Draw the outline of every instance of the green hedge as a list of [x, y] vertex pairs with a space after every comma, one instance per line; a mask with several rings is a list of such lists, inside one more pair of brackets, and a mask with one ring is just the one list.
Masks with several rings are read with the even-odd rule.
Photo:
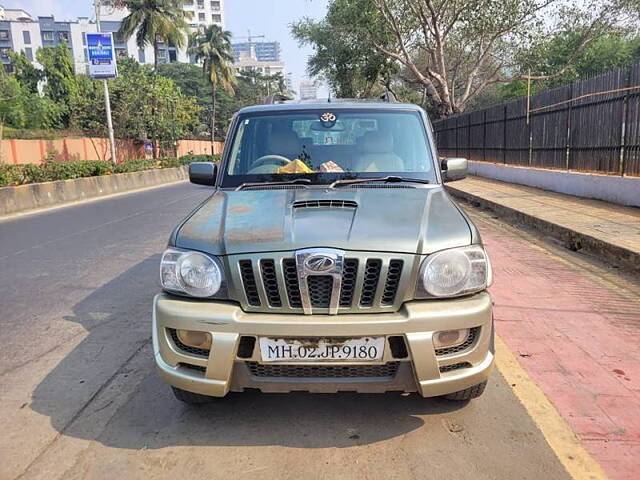
[[47, 162], [40, 164], [0, 165], [0, 187], [61, 180], [112, 174], [133, 172], [158, 168], [173, 168], [188, 164], [195, 161], [217, 161], [220, 156], [200, 155], [187, 155], [180, 158], [164, 158], [159, 160], [149, 159], [134, 159], [115, 164], [109, 162], [97, 160], [58, 162]]

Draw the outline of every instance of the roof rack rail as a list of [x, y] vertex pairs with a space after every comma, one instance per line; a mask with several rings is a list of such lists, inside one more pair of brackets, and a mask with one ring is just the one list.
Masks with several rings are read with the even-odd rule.
[[398, 103], [398, 102], [394, 93], [389, 90], [388, 90], [380, 96], [380, 100], [389, 103]]
[[291, 94], [287, 93], [279, 92], [268, 95], [265, 99], [264, 104], [278, 104], [293, 100], [295, 98]]

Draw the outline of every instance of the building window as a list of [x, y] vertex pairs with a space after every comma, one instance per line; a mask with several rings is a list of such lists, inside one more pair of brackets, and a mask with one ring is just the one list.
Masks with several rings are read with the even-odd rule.
[[43, 41], [49, 42], [53, 42], [54, 40], [54, 32], [52, 31], [43, 31], [42, 34]]
[[192, 6], [194, 5], [194, 1], [192, 0], [184, 0], [183, 3], [184, 6]]
[[198, 0], [198, 8], [203, 9], [204, 9], [204, 0]]
[[169, 50], [169, 62], [176, 62], [177, 60], [177, 52], [174, 50]]
[[158, 60], [162, 63], [166, 63], [167, 59], [167, 51], [165, 50], [159, 50], [158, 53]]
[[26, 47], [25, 50], [25, 55], [28, 60], [32, 62], [34, 60], [33, 55], [33, 51], [31, 47]]
[[221, 15], [219, 14], [212, 14], [212, 21], [214, 22], [221, 23]]
[[86, 46], [86, 32], [82, 32], [82, 42], [83, 46]]
[[5, 48], [0, 48], [0, 58], [4, 59], [8, 59], [8, 53], [11, 49], [7, 47], [3, 47]]
[[69, 39], [69, 33], [65, 31], [61, 31], [59, 32], [58, 33], [58, 38], [60, 42], [63, 42], [68, 43]]
[[205, 20], [205, 13], [199, 13], [198, 16], [199, 21], [204, 22]]
[[84, 60], [87, 64], [89, 60], [88, 57], [88, 52], [86, 48], [85, 47], [83, 51], [84, 53]]
[[7, 30], [0, 30], [0, 40], [8, 40], [9, 38], [9, 31]]
[[215, 11], [219, 11], [220, 9], [220, 1], [211, 1], [210, 3], [211, 9]]
[[141, 64], [144, 64], [145, 62], [145, 54], [144, 49], [138, 49], [138, 59]]
[[30, 33], [29, 31], [23, 31], [23, 40], [26, 45], [31, 44], [31, 40]]

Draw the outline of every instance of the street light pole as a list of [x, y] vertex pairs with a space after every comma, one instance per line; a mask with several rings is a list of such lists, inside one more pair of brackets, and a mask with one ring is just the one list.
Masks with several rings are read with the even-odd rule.
[[[111, 152], [111, 159], [113, 163], [117, 162], [115, 142], [111, 111], [110, 99], [107, 79], [103, 79], [104, 91], [105, 107], [107, 119], [108, 132]], [[94, 4], [96, 16], [96, 23], [97, 31], [101, 33], [100, 16], [100, 0], [95, 0]]]

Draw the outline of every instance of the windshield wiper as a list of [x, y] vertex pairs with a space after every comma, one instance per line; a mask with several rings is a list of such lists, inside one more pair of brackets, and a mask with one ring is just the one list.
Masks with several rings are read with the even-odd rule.
[[272, 186], [286, 185], [305, 184], [310, 184], [312, 179], [304, 178], [296, 178], [298, 179], [293, 179], [289, 181], [264, 182], [249, 182], [240, 184], [239, 186], [235, 188], [235, 191], [239, 191], [246, 187], [265, 186], [267, 185]]
[[352, 179], [343, 179], [337, 180], [330, 184], [328, 188], [333, 188], [339, 186], [349, 185], [362, 183], [375, 182], [382, 182], [397, 183], [401, 182], [414, 183], [429, 184], [430, 180], [415, 178], [396, 176], [385, 176], [383, 177], [364, 178]]

